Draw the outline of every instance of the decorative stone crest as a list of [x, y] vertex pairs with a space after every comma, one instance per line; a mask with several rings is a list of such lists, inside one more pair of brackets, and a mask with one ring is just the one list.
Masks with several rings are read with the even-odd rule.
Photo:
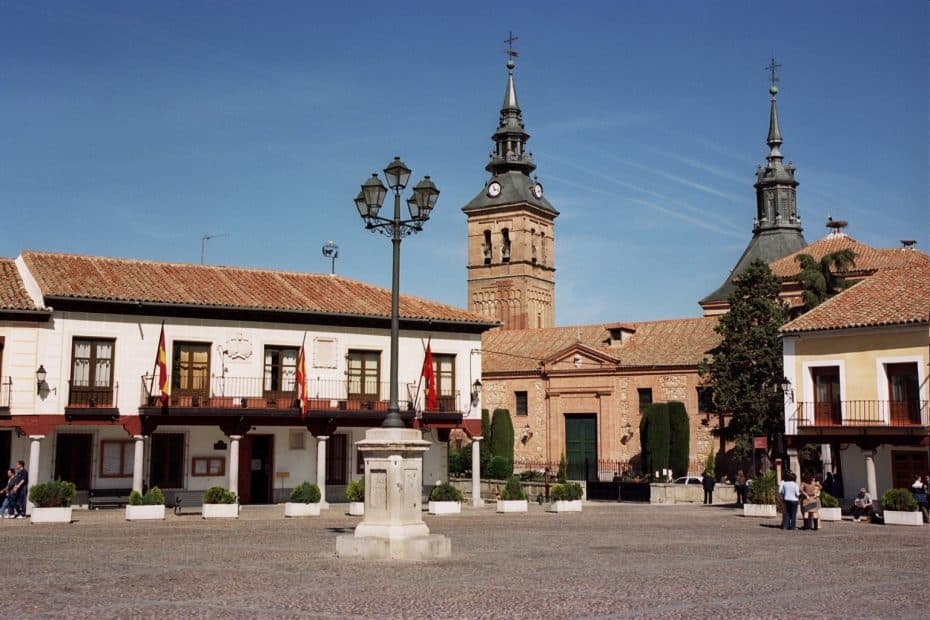
[[253, 347], [251, 341], [241, 332], [226, 341], [224, 352], [231, 360], [246, 360], [252, 356], [253, 352]]

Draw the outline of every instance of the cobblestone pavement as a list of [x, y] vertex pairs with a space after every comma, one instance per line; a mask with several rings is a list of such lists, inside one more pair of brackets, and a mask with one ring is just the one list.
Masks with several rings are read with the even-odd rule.
[[461, 515], [425, 518], [432, 531], [452, 538], [453, 559], [428, 563], [365, 562], [334, 557], [336, 534], [350, 531], [358, 521], [344, 514], [344, 506], [334, 505], [319, 518], [283, 519], [283, 507], [244, 507], [238, 521], [204, 521], [196, 515], [170, 516], [163, 522], [125, 522], [122, 510], [77, 511], [71, 525], [34, 525], [22, 520], [0, 521], [7, 540], [6, 615], [12, 617], [124, 618], [128, 617], [239, 618], [305, 617], [506, 618], [618, 617], [927, 618], [930, 529], [828, 522], [820, 532], [781, 532], [775, 520], [747, 519], [728, 507], [633, 505], [590, 503], [581, 514], [549, 514], [534, 504], [529, 515], [496, 515], [491, 507], [465, 510]]

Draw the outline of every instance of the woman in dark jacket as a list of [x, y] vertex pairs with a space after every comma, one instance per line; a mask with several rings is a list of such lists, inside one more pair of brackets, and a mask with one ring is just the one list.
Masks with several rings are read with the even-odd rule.
[[713, 492], [715, 485], [715, 481], [713, 477], [709, 475], [709, 473], [705, 471], [702, 477], [702, 484], [704, 491], [704, 505], [713, 504]]

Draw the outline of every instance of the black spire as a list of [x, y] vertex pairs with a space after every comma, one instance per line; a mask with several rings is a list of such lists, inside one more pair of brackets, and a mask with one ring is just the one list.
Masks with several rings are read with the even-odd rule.
[[514, 83], [513, 71], [515, 67], [515, 62], [511, 59], [507, 61], [508, 75], [504, 98], [501, 109], [499, 124], [491, 139], [495, 142], [495, 148], [486, 167], [487, 171], [495, 175], [514, 170], [529, 175], [536, 167], [531, 155], [526, 150], [526, 144], [530, 137], [525, 129]]

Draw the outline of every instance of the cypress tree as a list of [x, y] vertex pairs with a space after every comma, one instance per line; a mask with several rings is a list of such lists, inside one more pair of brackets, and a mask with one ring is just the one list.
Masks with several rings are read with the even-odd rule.
[[510, 470], [512, 473], [514, 456], [514, 431], [510, 415], [508, 409], [495, 409], [491, 421], [491, 432], [490, 455], [502, 457], [507, 461]]
[[670, 434], [669, 457], [669, 467], [672, 471], [674, 477], [684, 476], [688, 473], [690, 452], [690, 427], [688, 415], [684, 403], [677, 401], [670, 401], [668, 405]]
[[647, 474], [653, 474], [669, 467], [669, 456], [670, 436], [669, 413], [667, 403], [654, 403], [646, 409], [644, 416], [646, 420], [647, 431], [645, 443], [643, 444], [644, 454], [643, 460], [647, 467]]

